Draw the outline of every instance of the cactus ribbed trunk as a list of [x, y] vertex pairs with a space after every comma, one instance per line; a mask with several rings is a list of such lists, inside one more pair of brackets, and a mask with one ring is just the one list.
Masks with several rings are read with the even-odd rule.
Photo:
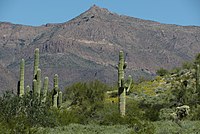
[[56, 93], [55, 95], [54, 93], [52, 100], [53, 98], [53, 106], [54, 108], [58, 108], [58, 104], [57, 106], [58, 102], [58, 93]]
[[196, 66], [196, 92], [200, 94], [200, 67], [198, 63]]
[[20, 65], [20, 78], [19, 85], [18, 94], [20, 97], [24, 95], [24, 71], [25, 63], [24, 59], [22, 59]]
[[45, 103], [47, 98], [48, 89], [48, 85], [49, 81], [48, 77], [45, 77], [44, 81], [43, 90], [43, 97], [42, 102]]
[[119, 56], [118, 72], [118, 88], [119, 104], [119, 109], [121, 116], [124, 116], [125, 114], [125, 96], [126, 94], [124, 86], [124, 63], [125, 63], [124, 59], [124, 55], [123, 51], [120, 51]]
[[37, 71], [39, 67], [39, 48], [37, 48], [35, 49], [34, 58], [34, 66], [33, 79], [36, 79], [37, 75], [36, 77], [37, 74]]
[[41, 89], [41, 69], [38, 69], [37, 72], [37, 76], [36, 74], [37, 80], [36, 78], [37, 82], [37, 93], [38, 97], [40, 97]]
[[126, 108], [125, 110], [126, 102], [126, 95], [125, 82], [123, 77], [121, 80], [121, 87], [119, 87], [119, 108], [121, 116], [125, 116], [125, 112]]
[[118, 87], [121, 87], [121, 81], [123, 77], [124, 79], [124, 56], [123, 51], [120, 51], [119, 55], [119, 59], [118, 70]]
[[126, 84], [127, 90], [126, 88], [126, 92], [129, 92], [132, 82], [132, 76], [130, 75], [129, 74], [128, 79]]
[[52, 103], [53, 107], [57, 108], [58, 106], [58, 76], [56, 73], [54, 76], [54, 87], [53, 92], [52, 101], [53, 105]]
[[58, 98], [58, 107], [61, 107], [62, 101], [62, 93], [63, 92], [59, 91]]
[[58, 75], [56, 73], [54, 76], [54, 89], [55, 87], [58, 88]]

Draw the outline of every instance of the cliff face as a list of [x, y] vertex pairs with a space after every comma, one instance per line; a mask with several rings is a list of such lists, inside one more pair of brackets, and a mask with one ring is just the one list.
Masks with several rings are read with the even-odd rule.
[[[161, 24], [157, 22], [150, 21], [119, 15], [112, 13], [105, 9], [94, 6], [87, 11], [83, 13], [79, 16], [65, 23], [55, 24], [48, 24], [37, 27], [18, 25], [4, 22], [0, 23], [0, 62], [4, 69], [8, 70], [14, 75], [14, 79], [18, 79], [19, 69], [19, 62], [21, 58], [25, 58], [26, 66], [26, 84], [30, 84], [32, 77], [33, 55], [34, 50], [36, 47], [40, 48], [40, 68], [42, 69], [43, 75], [52, 78], [54, 73], [58, 73], [62, 86], [79, 81], [84, 81], [97, 79], [109, 83], [113, 83], [117, 81], [117, 71], [115, 68], [118, 62], [118, 54], [119, 50], [123, 50], [125, 52], [128, 65], [127, 73], [132, 75], [136, 79], [143, 77], [152, 77], [155, 73], [156, 70], [162, 67], [169, 69], [181, 65], [182, 62], [192, 60], [196, 54], [200, 52], [200, 27], [192, 26], [182, 26]], [[1, 84], [5, 80], [1, 79]]]

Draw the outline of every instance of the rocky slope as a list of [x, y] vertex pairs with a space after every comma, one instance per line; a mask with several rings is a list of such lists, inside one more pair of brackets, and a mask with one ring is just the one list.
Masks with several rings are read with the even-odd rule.
[[[40, 67], [42, 70], [44, 76], [49, 76], [52, 84], [53, 74], [58, 73], [61, 86], [67, 85], [79, 81], [84, 81], [96, 79], [109, 83], [115, 83], [117, 79], [117, 71], [114, 66], [118, 63], [118, 54], [119, 50], [123, 50], [126, 55], [126, 60], [128, 64], [127, 74], [131, 74], [136, 79], [143, 77], [151, 77], [155, 75], [155, 70], [156, 70], [162, 67], [170, 69], [181, 64], [182, 62], [192, 60], [196, 54], [200, 52], [200, 27], [194, 26], [182, 26], [162, 24], [152, 21], [148, 21], [112, 13], [106, 9], [93, 6], [91, 8], [77, 17], [67, 22], [58, 24], [48, 24], [36, 27], [20, 25], [2, 22], [0, 24], [0, 62], [3, 67], [8, 70], [14, 75], [14, 79], [18, 79], [19, 69], [19, 62], [21, 58], [25, 58], [26, 66], [26, 84], [30, 84], [32, 78], [33, 52], [36, 47], [40, 48]], [[7, 79], [1, 79], [2, 84]]]

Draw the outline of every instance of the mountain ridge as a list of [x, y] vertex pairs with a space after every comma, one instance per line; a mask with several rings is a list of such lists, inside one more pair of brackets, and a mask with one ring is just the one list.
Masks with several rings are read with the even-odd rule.
[[[26, 64], [26, 74], [31, 76], [27, 76], [27, 84], [31, 83], [33, 59], [33, 52], [35, 48], [40, 48], [40, 54], [41, 68], [44, 76], [48, 76], [53, 79], [53, 73], [58, 73], [62, 82], [61, 83], [61, 87], [65, 86], [78, 81], [85, 81], [97, 79], [107, 83], [115, 83], [117, 79], [117, 71], [114, 66], [118, 64], [118, 52], [122, 49], [125, 53], [128, 64], [127, 73], [132, 74], [135, 79], [138, 79], [144, 77], [150, 78], [154, 76], [156, 70], [162, 67], [168, 69], [178, 66], [185, 61], [189, 61], [193, 59], [196, 54], [200, 52], [200, 27], [196, 26], [183, 26], [168, 24], [162, 24], [157, 22], [139, 19], [113, 13], [106, 9], [94, 5], [89, 9], [75, 18], [63, 23], [53, 24], [48, 24], [40, 26], [25, 26], [17, 24], [7, 23], [0, 23], [0, 59], [6, 69], [15, 74], [16, 79], [18, 79], [19, 67], [19, 62], [21, 58], [25, 58]], [[52, 86], [52, 79], [50, 83]]]

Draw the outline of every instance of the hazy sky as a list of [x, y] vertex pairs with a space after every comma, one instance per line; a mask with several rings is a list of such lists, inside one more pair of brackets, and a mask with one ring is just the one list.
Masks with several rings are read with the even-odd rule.
[[94, 4], [101, 7], [109, 9], [112, 12], [148, 20], [152, 20], [157, 21], [162, 23], [184, 25], [196, 25], [200, 26], [200, 0], [0, 0], [0, 21], [4, 21], [9, 22], [20, 24], [32, 25], [36, 26], [48, 23], [58, 23], [65, 22], [77, 16], [81, 13], [90, 8]]

